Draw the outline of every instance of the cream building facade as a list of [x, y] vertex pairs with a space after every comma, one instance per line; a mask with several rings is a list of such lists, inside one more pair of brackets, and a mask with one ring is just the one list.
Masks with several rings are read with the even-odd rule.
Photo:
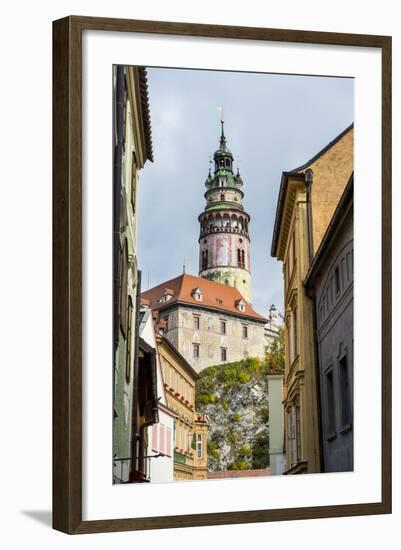
[[137, 357], [138, 335], [136, 331], [137, 304], [139, 292], [139, 278], [136, 247], [136, 202], [139, 173], [147, 160], [153, 160], [148, 99], [146, 79], [146, 70], [142, 68], [114, 66], [114, 135], [113, 196], [113, 322], [114, 358], [114, 396], [113, 447], [114, 481], [118, 483], [127, 482], [134, 467], [133, 461], [140, 458], [134, 457], [135, 451], [133, 443], [137, 415], [134, 409], [138, 402], [134, 393], [134, 380], [137, 375]]
[[174, 462], [174, 480], [184, 480], [207, 479], [207, 431], [208, 425], [206, 416], [195, 412], [195, 386], [198, 376], [196, 372], [172, 344], [163, 335], [157, 334], [157, 346], [162, 372], [168, 408], [175, 414], [174, 435], [174, 448], [173, 452]]
[[307, 163], [292, 171], [283, 173], [278, 201], [272, 246], [272, 256], [283, 262], [286, 345], [286, 360], [285, 367], [286, 397], [284, 402], [286, 441], [286, 474], [321, 472], [321, 444], [319, 391], [317, 377], [317, 364], [313, 302], [306, 294], [304, 288], [304, 280], [314, 256], [327, 229], [353, 170], [353, 126], [350, 126]]

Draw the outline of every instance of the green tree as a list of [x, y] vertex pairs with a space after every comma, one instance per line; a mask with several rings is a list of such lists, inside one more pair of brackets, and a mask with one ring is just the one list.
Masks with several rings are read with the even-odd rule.
[[265, 363], [268, 369], [276, 369], [284, 372], [285, 364], [285, 349], [284, 326], [279, 326], [279, 334], [278, 338], [274, 338], [266, 347], [265, 352]]

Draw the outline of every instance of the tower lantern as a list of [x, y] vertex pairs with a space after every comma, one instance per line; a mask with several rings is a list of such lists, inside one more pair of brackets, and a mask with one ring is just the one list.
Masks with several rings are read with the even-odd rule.
[[247, 302], [251, 302], [250, 242], [248, 229], [250, 220], [249, 214], [245, 212], [242, 202], [244, 195], [242, 190], [243, 182], [238, 169], [235, 175], [233, 169], [233, 156], [227, 145], [227, 141], [224, 131], [224, 120], [222, 115], [221, 120], [221, 131], [219, 147], [213, 155], [214, 169], [213, 176], [210, 169], [205, 184], [206, 190], [205, 194], [206, 204], [205, 208], [198, 218], [200, 223], [199, 252], [199, 276], [237, 288], [241, 293]]

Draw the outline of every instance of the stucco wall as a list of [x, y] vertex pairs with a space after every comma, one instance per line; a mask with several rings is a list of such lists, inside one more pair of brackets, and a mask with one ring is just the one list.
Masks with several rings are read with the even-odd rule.
[[324, 154], [309, 166], [313, 171], [313, 180], [311, 198], [313, 225], [313, 239], [314, 253], [316, 252], [324, 235], [334, 213], [336, 207], [352, 173], [353, 169], [353, 128], [336, 143]]
[[[180, 352], [193, 367], [198, 372], [209, 366], [222, 363], [221, 358], [221, 348], [227, 348], [227, 362], [240, 360], [247, 356], [264, 358], [266, 341], [263, 322], [257, 322], [246, 319], [242, 319], [199, 308], [187, 308], [181, 305], [169, 313], [168, 331], [166, 336], [177, 348]], [[200, 347], [200, 358], [193, 358], [193, 343], [198, 343]], [[226, 334], [220, 334], [220, 323], [223, 319], [226, 323]], [[194, 315], [199, 316], [199, 330], [194, 328]], [[242, 328], [245, 323], [248, 328], [248, 338], [243, 337]]]
[[[325, 471], [349, 471], [353, 469], [353, 439], [352, 420], [349, 426], [344, 426], [341, 418], [340, 359], [346, 353], [351, 411], [353, 407], [353, 226], [352, 219], [348, 219], [344, 232], [337, 239], [329, 258], [320, 271], [315, 286], [317, 310], [317, 332], [319, 356], [320, 383], [322, 407], [322, 433]], [[331, 371], [334, 385], [334, 409], [335, 423], [334, 430], [329, 430], [329, 405], [327, 396], [328, 388], [327, 374]], [[335, 289], [334, 272], [337, 267], [339, 270], [341, 291], [336, 295]]]

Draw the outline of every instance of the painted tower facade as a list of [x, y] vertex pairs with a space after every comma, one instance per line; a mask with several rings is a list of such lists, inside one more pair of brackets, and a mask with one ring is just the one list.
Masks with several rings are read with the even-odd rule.
[[244, 194], [242, 190], [243, 182], [238, 169], [235, 175], [233, 169], [233, 156], [227, 145], [224, 129], [224, 120], [221, 118], [221, 134], [219, 147], [214, 154], [214, 172], [212, 176], [211, 167], [205, 183], [206, 189], [205, 195], [206, 201], [205, 209], [198, 218], [200, 223], [199, 252], [199, 276], [208, 279], [237, 288], [247, 302], [251, 302], [250, 240], [248, 231], [250, 216], [245, 211], [242, 203]]

